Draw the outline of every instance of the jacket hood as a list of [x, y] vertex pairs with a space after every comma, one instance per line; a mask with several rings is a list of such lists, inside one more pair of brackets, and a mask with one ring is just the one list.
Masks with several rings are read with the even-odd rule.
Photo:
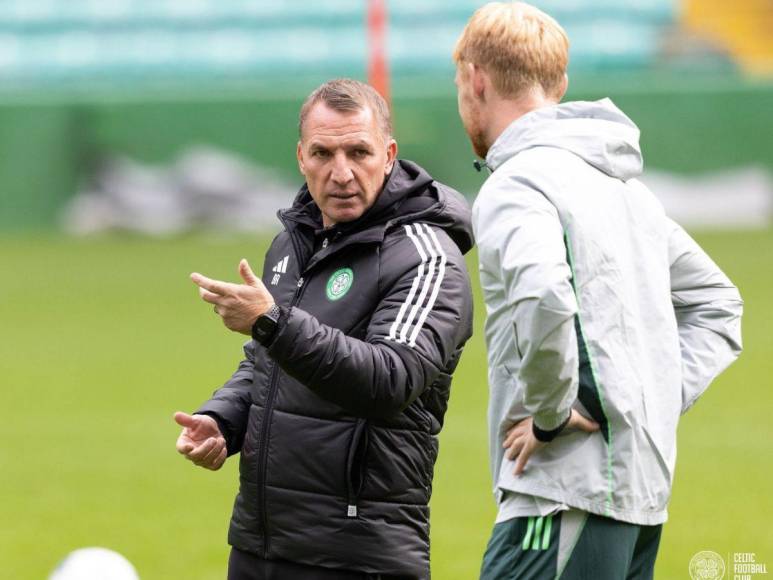
[[[357, 220], [336, 225], [344, 234], [379, 228], [383, 230], [407, 222], [420, 220], [444, 229], [464, 254], [474, 245], [470, 208], [464, 197], [455, 190], [436, 181], [420, 166], [410, 161], [398, 159], [375, 203]], [[292, 207], [280, 212], [280, 217], [318, 229], [322, 227], [321, 213], [308, 190], [308, 185], [304, 184], [295, 199]]]
[[487, 154], [486, 162], [492, 171], [520, 152], [535, 147], [553, 147], [570, 151], [607, 175], [626, 181], [642, 174], [643, 161], [639, 143], [639, 129], [609, 98], [593, 102], [578, 101], [537, 109], [514, 121], [497, 139]]

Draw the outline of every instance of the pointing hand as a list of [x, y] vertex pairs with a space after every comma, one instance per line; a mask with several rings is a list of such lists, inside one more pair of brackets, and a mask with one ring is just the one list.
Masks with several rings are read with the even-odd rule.
[[246, 259], [242, 259], [239, 264], [239, 272], [244, 284], [235, 284], [208, 278], [198, 273], [191, 273], [191, 280], [199, 286], [199, 294], [203, 300], [214, 305], [214, 310], [222, 319], [226, 327], [235, 332], [250, 335], [252, 326], [257, 318], [269, 310], [274, 303], [274, 299], [261, 281], [253, 272]]

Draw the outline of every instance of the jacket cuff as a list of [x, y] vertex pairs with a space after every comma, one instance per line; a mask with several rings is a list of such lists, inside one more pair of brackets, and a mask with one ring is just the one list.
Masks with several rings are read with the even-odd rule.
[[267, 350], [269, 355], [276, 361], [284, 359], [283, 353], [295, 345], [295, 338], [297, 330], [292, 329], [298, 322], [297, 307], [280, 307], [281, 313], [276, 330], [270, 340], [264, 345]]
[[226, 443], [227, 455], [230, 456], [239, 451], [233, 449], [233, 437], [226, 421], [216, 413], [212, 411], [202, 410], [198, 410], [193, 413], [195, 415], [205, 415], [210, 417], [215, 420], [222, 435]]
[[[535, 416], [532, 423], [532, 431], [536, 439], [544, 443], [550, 442], [558, 436], [568, 423], [571, 416], [571, 408], [565, 419], [556, 425], [556, 417], [560, 420], [560, 416], [552, 414], [545, 416], [543, 415]], [[553, 428], [543, 428], [538, 425], [538, 421], [543, 425], [549, 426]]]

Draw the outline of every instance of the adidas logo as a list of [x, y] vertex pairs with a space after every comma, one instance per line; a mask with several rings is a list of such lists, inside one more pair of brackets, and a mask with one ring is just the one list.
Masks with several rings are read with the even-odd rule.
[[279, 282], [282, 273], [286, 273], [287, 266], [289, 258], [289, 255], [287, 255], [275, 265], [272, 269], [274, 273], [271, 281], [271, 285], [276, 286]]
[[277, 265], [273, 267], [272, 271], [278, 273], [286, 273], [287, 266], [289, 258], [289, 254], [277, 263]]

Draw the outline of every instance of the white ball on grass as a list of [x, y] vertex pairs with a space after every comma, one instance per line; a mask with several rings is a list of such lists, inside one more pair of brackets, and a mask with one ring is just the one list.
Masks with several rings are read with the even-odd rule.
[[89, 547], [73, 551], [62, 561], [52, 573], [48, 580], [140, 580], [136, 570], [126, 558], [114, 551], [99, 547]]

